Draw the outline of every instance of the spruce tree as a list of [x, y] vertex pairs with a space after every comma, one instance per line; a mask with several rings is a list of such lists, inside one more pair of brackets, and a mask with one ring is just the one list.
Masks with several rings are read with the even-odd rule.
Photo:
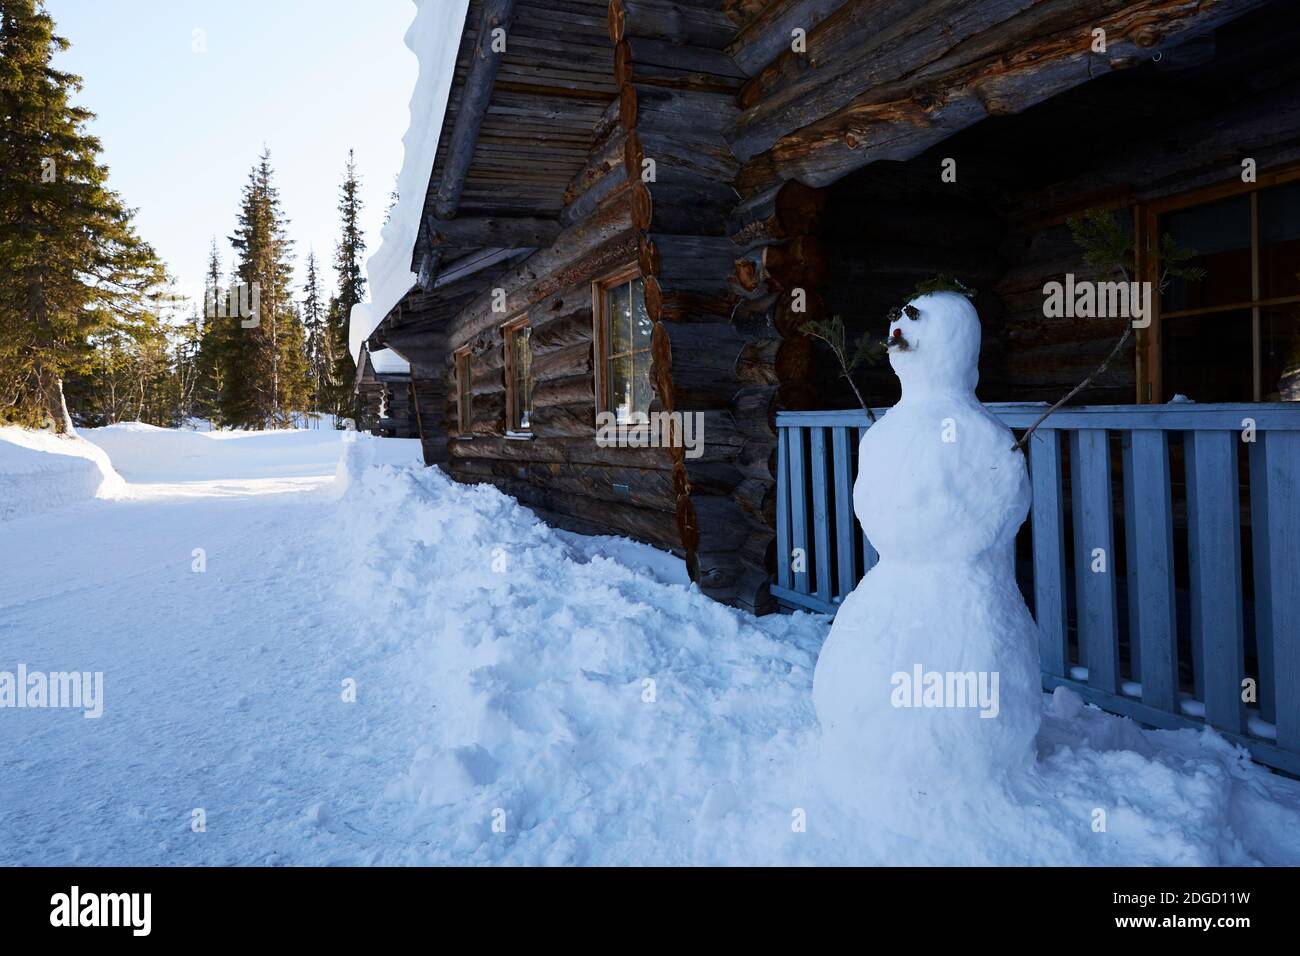
[[226, 386], [228, 368], [232, 363], [231, 351], [233, 335], [230, 320], [217, 316], [218, 294], [223, 291], [222, 267], [216, 238], [213, 236], [206, 268], [202, 323], [196, 364], [197, 380], [195, 387], [195, 410], [217, 427], [228, 424], [222, 412], [222, 399]]
[[352, 307], [365, 298], [365, 279], [362, 267], [362, 259], [366, 246], [359, 222], [363, 204], [359, 194], [360, 182], [354, 161], [353, 152], [349, 150], [344, 179], [340, 189], [338, 210], [340, 214], [340, 237], [335, 249], [335, 266], [337, 277], [337, 293], [331, 301], [328, 316], [333, 354], [333, 366], [330, 385], [332, 411], [338, 416], [356, 418], [353, 389], [356, 368], [349, 346], [348, 326]]
[[323, 300], [314, 252], [309, 252], [301, 311], [304, 328], [307, 336], [307, 353], [311, 379], [312, 411], [318, 412], [322, 410], [326, 391], [334, 361], [331, 337], [327, 323], [326, 306]]
[[307, 379], [301, 322], [293, 306], [290, 290], [292, 277], [291, 248], [270, 161], [270, 153], [265, 149], [244, 187], [237, 227], [230, 240], [239, 258], [233, 273], [242, 290], [237, 298], [255, 307], [249, 313], [215, 320], [231, 324], [231, 361], [226, 368], [227, 379], [221, 402], [224, 413], [233, 424], [249, 427], [283, 426], [289, 422], [292, 411], [306, 408]]
[[93, 365], [91, 338], [123, 320], [143, 320], [149, 311], [148, 294], [165, 280], [163, 267], [152, 249], [134, 232], [133, 213], [107, 185], [108, 168], [100, 162], [101, 144], [86, 129], [94, 114], [69, 102], [81, 88], [81, 78], [51, 67], [53, 51], [68, 49], [40, 0], [0, 0], [0, 419], [28, 424], [50, 423], [61, 433], [73, 425], [64, 396], [64, 380], [73, 373], [88, 373]]
[[173, 363], [173, 396], [174, 412], [172, 425], [180, 426], [200, 413], [198, 389], [200, 381], [200, 366], [203, 326], [201, 314], [197, 309], [185, 323], [175, 328], [172, 333]]

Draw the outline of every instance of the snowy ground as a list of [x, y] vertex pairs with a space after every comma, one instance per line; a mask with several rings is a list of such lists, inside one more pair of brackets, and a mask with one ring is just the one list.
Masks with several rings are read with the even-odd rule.
[[138, 426], [82, 432], [107, 454], [125, 482], [103, 482], [99, 498], [82, 465], [34, 459], [55, 475], [69, 471], [68, 492], [28, 514], [14, 490], [32, 487], [33, 456], [59, 453], [0, 429], [0, 493], [9, 494], [9, 518], [0, 517], [0, 671], [103, 671], [103, 717], [87, 720], [75, 709], [0, 709], [0, 864], [826, 863], [1300, 864], [1300, 784], [1256, 768], [1241, 753], [1208, 732], [1150, 732], [1081, 704], [1068, 692], [1047, 699], [1038, 773], [1007, 788], [956, 780], [951, 794], [916, 794], [904, 805], [866, 792], [855, 807], [840, 806], [821, 791], [810, 677], [829, 622], [809, 614], [755, 619], [707, 601], [687, 584], [679, 561], [618, 539], [588, 539], [551, 530], [491, 488], [449, 483], [438, 471], [406, 466], [419, 449], [414, 442], [365, 438], [346, 444], [337, 431], [288, 432], [271, 435], [169, 432]]

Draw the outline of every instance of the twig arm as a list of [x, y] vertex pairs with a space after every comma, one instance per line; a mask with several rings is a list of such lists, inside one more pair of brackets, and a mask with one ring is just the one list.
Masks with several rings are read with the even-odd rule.
[[1046, 410], [1037, 418], [1012, 447], [1013, 450], [1026, 448], [1029, 440], [1033, 433], [1046, 418], [1065, 404], [1081, 391], [1089, 387], [1094, 380], [1105, 371], [1127, 342], [1132, 333], [1132, 324], [1126, 326], [1125, 331], [1107, 356], [1097, 368], [1069, 392]]

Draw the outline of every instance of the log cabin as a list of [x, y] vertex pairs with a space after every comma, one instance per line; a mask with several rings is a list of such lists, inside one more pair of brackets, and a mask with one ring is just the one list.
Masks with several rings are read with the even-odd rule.
[[[979, 395], [988, 403], [1055, 400], [1097, 366], [1125, 326], [1122, 319], [1048, 317], [1044, 283], [1090, 271], [1066, 221], [1092, 207], [1113, 210], [1133, 236], [1137, 274], [1156, 274], [1155, 238], [1166, 233], [1197, 252], [1205, 280], [1174, 283], [1156, 302], [1154, 317], [1080, 401], [1136, 407], [1186, 395], [1197, 402], [1273, 403], [1296, 400], [1300, 295], [1300, 67], [1300, 9], [1288, 0], [468, 0], [418, 233], [410, 247], [410, 291], [385, 309], [366, 341], [371, 355], [390, 349], [410, 363], [412, 403], [426, 460], [463, 482], [491, 482], [561, 528], [628, 536], [678, 553], [703, 591], [752, 612], [772, 611], [778, 525], [779, 413], [852, 407], [854, 399], [829, 352], [801, 331], [807, 321], [840, 314], [852, 335], [885, 328], [887, 309], [904, 302], [919, 280], [949, 272], [973, 288], [985, 328]], [[654, 412], [702, 415], [702, 449], [635, 439]], [[871, 404], [890, 405], [897, 385], [884, 366], [866, 370], [860, 381]], [[626, 441], [599, 441], [599, 422], [612, 419]]]
[[419, 433], [409, 367], [390, 351], [382, 351], [374, 358], [363, 345], [358, 363], [354, 386], [359, 418], [357, 428], [379, 437], [416, 438]]

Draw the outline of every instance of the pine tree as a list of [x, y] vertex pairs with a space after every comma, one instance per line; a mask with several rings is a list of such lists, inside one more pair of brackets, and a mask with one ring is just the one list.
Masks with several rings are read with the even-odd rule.
[[212, 237], [205, 275], [204, 311], [196, 363], [197, 376], [194, 405], [195, 411], [218, 427], [229, 423], [222, 416], [222, 400], [226, 387], [228, 367], [233, 363], [231, 353], [233, 333], [231, 321], [217, 315], [217, 294], [223, 290], [222, 266], [216, 238]]
[[312, 410], [318, 412], [322, 410], [334, 360], [331, 337], [327, 323], [326, 306], [323, 300], [314, 252], [309, 252], [301, 311], [304, 328], [307, 336], [307, 354], [312, 386]]
[[279, 352], [280, 408], [277, 421], [283, 424], [292, 424], [312, 407], [312, 375], [307, 353], [306, 334], [298, 305], [290, 300], [279, 323]]
[[305, 409], [307, 402], [307, 378], [301, 322], [293, 306], [290, 290], [292, 277], [291, 248], [268, 153], [265, 149], [244, 188], [237, 227], [230, 240], [239, 257], [233, 272], [241, 289], [239, 299], [253, 307], [246, 313], [215, 321], [231, 323], [229, 357], [221, 403], [224, 416], [232, 423], [246, 427], [266, 427], [288, 424], [292, 411]]
[[352, 307], [365, 298], [365, 278], [362, 269], [362, 258], [366, 248], [359, 221], [363, 205], [360, 195], [360, 181], [353, 158], [353, 151], [349, 150], [344, 180], [340, 188], [338, 209], [341, 219], [341, 233], [335, 252], [335, 266], [337, 277], [337, 293], [331, 300], [328, 315], [331, 348], [333, 352], [333, 367], [330, 379], [330, 410], [340, 417], [356, 417], [353, 389], [356, 367], [349, 348], [348, 327]]
[[51, 422], [60, 433], [73, 425], [63, 390], [68, 375], [89, 372], [93, 364], [91, 339], [121, 321], [141, 321], [149, 312], [148, 294], [165, 280], [164, 269], [151, 247], [139, 239], [133, 227], [133, 213], [107, 185], [108, 169], [100, 162], [101, 144], [85, 130], [94, 114], [69, 102], [81, 88], [80, 77], [51, 68], [51, 54], [68, 48], [40, 0], [0, 0], [0, 353], [0, 419], [32, 424]]
[[196, 310], [186, 322], [173, 329], [171, 337], [173, 354], [173, 421], [168, 424], [178, 426], [195, 417], [199, 410], [198, 393], [203, 326], [201, 314]]

